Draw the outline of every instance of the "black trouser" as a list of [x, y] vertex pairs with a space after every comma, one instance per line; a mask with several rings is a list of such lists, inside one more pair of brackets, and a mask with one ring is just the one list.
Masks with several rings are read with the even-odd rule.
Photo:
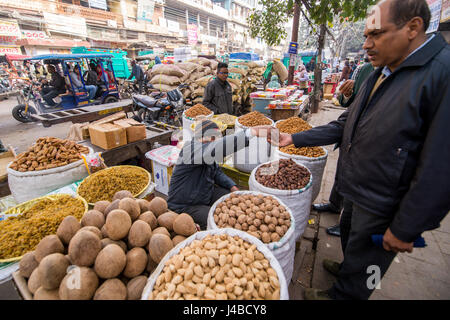
[[335, 299], [355, 299], [368, 300], [375, 287], [369, 287], [368, 284], [373, 284], [372, 279], [374, 272], [369, 267], [379, 270], [380, 281], [395, 257], [397, 253], [387, 251], [380, 247], [375, 246], [371, 239], [371, 235], [385, 233], [392, 221], [392, 217], [385, 217], [373, 214], [353, 204], [353, 212], [351, 220], [351, 227], [348, 242], [345, 246], [344, 253], [344, 259], [340, 269], [337, 281], [329, 291], [330, 296]]
[[337, 180], [335, 179], [330, 195], [329, 200], [329, 202], [332, 208], [333, 209], [340, 212], [342, 209], [344, 201], [343, 197], [337, 192]]
[[202, 230], [206, 230], [207, 226], [207, 221], [208, 215], [212, 205], [219, 199], [231, 191], [221, 187], [215, 186], [213, 191], [213, 195], [211, 201], [208, 205], [200, 205], [190, 206], [183, 208], [180, 212], [184, 213], [188, 213], [200, 227]]
[[137, 82], [139, 94], [142, 94], [144, 84], [144, 80], [143, 79], [141, 80], [136, 80], [136, 84]]
[[62, 93], [55, 88], [51, 86], [46, 86], [42, 88], [41, 93], [43, 98], [49, 106], [55, 106], [56, 104], [53, 100], [53, 98], [57, 97], [57, 96]]
[[340, 235], [341, 241], [342, 251], [345, 252], [350, 234], [353, 209], [353, 205], [351, 201], [344, 199], [343, 204], [344, 202], [344, 208], [340, 218], [340, 222], [339, 224], [341, 237]]

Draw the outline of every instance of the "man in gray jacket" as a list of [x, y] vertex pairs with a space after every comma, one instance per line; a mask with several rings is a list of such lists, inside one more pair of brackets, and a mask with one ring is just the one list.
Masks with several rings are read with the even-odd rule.
[[207, 85], [204, 92], [203, 105], [208, 108], [216, 114], [222, 114], [226, 113], [232, 115], [234, 112], [232, 101], [232, 88], [227, 80], [229, 72], [228, 71], [228, 65], [224, 63], [219, 63], [217, 70], [217, 77]]

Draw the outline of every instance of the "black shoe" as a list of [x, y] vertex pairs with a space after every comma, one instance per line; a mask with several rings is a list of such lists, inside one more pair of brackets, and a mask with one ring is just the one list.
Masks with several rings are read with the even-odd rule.
[[330, 227], [326, 229], [327, 234], [334, 236], [340, 237], [341, 236], [340, 229], [340, 225], [336, 225], [331, 227]]
[[340, 214], [340, 211], [334, 207], [331, 203], [328, 203], [324, 204], [313, 204], [313, 209], [319, 212], [329, 212], [333, 213]]
[[335, 261], [328, 259], [324, 259], [323, 261], [323, 265], [324, 269], [331, 273], [333, 275], [337, 277], [339, 273], [340, 267], [341, 264], [336, 261]]

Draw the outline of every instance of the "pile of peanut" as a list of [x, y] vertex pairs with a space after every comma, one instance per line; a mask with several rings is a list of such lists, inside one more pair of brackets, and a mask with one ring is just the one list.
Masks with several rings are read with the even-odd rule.
[[187, 110], [186, 109], [185, 116], [186, 116], [190, 118], [195, 118], [198, 116], [204, 115], [205, 116], [209, 115], [213, 112], [212, 111], [201, 104], [197, 104], [195, 105]]
[[238, 122], [242, 125], [246, 127], [252, 127], [266, 125], [270, 125], [272, 124], [271, 120], [266, 117], [261, 113], [257, 111], [256, 111], [249, 113], [240, 117], [239, 116]]
[[221, 235], [209, 235], [202, 240], [195, 240], [188, 246], [182, 249], [167, 261], [163, 270], [157, 279], [153, 289], [149, 296], [149, 300], [252, 300], [256, 299], [273, 300], [280, 300], [280, 284], [276, 271], [270, 267], [269, 262], [253, 243], [251, 244], [239, 237], [234, 237], [225, 234]]
[[214, 213], [214, 221], [219, 228], [225, 228], [229, 227], [247, 232], [267, 244], [273, 242], [278, 242], [287, 232], [291, 224], [291, 218], [289, 213], [284, 206], [271, 196], [265, 196], [261, 194], [257, 195], [247, 194], [247, 195], [232, 193], [229, 198], [218, 204]]
[[312, 129], [312, 126], [302, 119], [298, 117], [292, 117], [290, 118], [279, 122], [276, 126], [280, 131], [282, 133], [294, 134]]
[[81, 159], [80, 153], [89, 154], [89, 149], [72, 141], [51, 137], [42, 137], [44, 138], [39, 138], [33, 146], [29, 147], [27, 151], [18, 155], [14, 162], [10, 166], [11, 169], [22, 172], [44, 170], [63, 166], [72, 163]]

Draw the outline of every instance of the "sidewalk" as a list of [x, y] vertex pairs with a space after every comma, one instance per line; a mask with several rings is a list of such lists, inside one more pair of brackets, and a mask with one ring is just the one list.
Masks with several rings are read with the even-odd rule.
[[[398, 254], [382, 281], [380, 290], [375, 290], [370, 299], [375, 300], [398, 300], [413, 299], [417, 300], [432, 299], [450, 299], [450, 244], [450, 214], [443, 221], [439, 229], [423, 234], [428, 246], [423, 249], [414, 249], [413, 254]], [[303, 288], [310, 287], [321, 289], [327, 289], [331, 287], [335, 278], [322, 267], [322, 260], [327, 259], [341, 261], [343, 257], [339, 237], [329, 236], [326, 232], [326, 228], [338, 224], [340, 215], [332, 214], [322, 214], [312, 211], [310, 219], [314, 219], [314, 224], [310, 224], [304, 234], [295, 258], [294, 275], [289, 290], [291, 300], [303, 300]], [[333, 151], [333, 146], [326, 147], [329, 155], [323, 178], [321, 191], [315, 203], [327, 202], [333, 184], [339, 151]], [[314, 126], [325, 124], [338, 118], [344, 109], [334, 107], [331, 103], [325, 102], [319, 113], [313, 115], [309, 122]]]

